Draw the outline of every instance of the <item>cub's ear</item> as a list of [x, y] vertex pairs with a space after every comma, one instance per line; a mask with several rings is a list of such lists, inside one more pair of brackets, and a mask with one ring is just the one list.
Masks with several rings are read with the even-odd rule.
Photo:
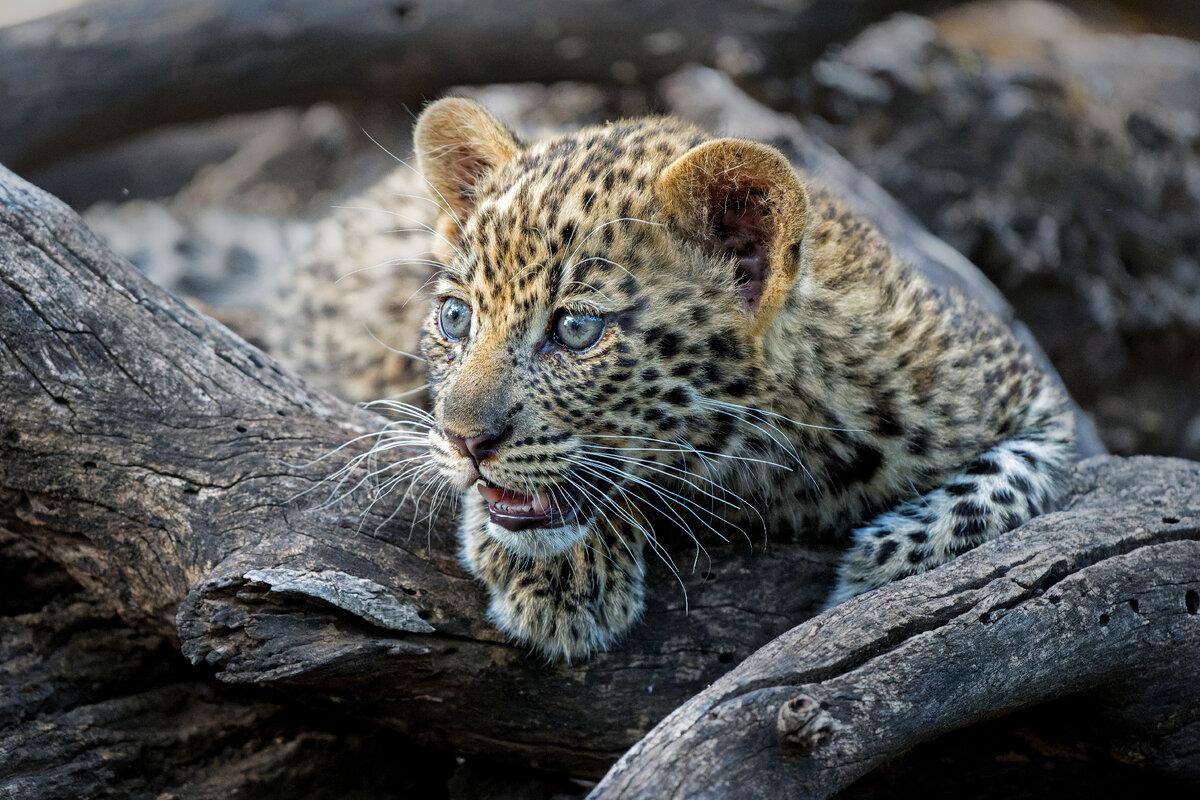
[[414, 141], [419, 169], [455, 217], [462, 220], [469, 214], [474, 204], [475, 188], [480, 178], [486, 173], [516, 156], [520, 148], [513, 134], [478, 103], [464, 98], [444, 98], [427, 107], [418, 118], [414, 133]]
[[732, 262], [740, 298], [764, 328], [778, 309], [798, 275], [800, 264], [800, 242], [808, 219], [809, 197], [787, 159], [777, 149], [754, 142], [734, 139], [719, 139], [696, 146], [664, 170], [655, 186], [657, 194], [675, 233]]

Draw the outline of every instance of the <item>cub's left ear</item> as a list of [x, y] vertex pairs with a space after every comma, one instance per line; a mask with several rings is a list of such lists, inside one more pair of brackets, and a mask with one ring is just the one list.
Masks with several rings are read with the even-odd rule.
[[800, 264], [800, 244], [809, 212], [809, 197], [786, 157], [772, 147], [744, 140], [720, 139], [698, 145], [664, 170], [657, 182], [656, 193], [677, 234], [732, 262], [740, 298], [762, 328], [771, 320], [797, 277]]
[[414, 142], [419, 170], [448, 207], [448, 212], [461, 221], [469, 214], [475, 203], [476, 186], [484, 175], [516, 157], [520, 148], [515, 136], [479, 104], [466, 98], [448, 97], [433, 103], [422, 112], [414, 127]]

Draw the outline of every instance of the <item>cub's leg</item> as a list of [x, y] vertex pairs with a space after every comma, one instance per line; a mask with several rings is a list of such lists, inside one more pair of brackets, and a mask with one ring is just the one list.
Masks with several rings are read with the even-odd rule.
[[1063, 474], [1072, 457], [1073, 419], [1045, 394], [1041, 400], [1055, 410], [1040, 414], [1032, 408], [1024, 431], [1003, 441], [971, 460], [942, 486], [903, 503], [852, 532], [853, 542], [841, 565], [838, 580], [829, 602], [830, 606], [882, 584], [938, 566], [1052, 508], [1064, 489]]
[[637, 532], [624, 529], [618, 521], [590, 531], [565, 553], [544, 557], [511, 554], [485, 532], [486, 510], [474, 511], [468, 507], [461, 532], [463, 557], [469, 569], [487, 585], [490, 593], [489, 617], [497, 628], [555, 661], [585, 658], [593, 652], [605, 649], [622, 636], [640, 618], [644, 603], [644, 538]]

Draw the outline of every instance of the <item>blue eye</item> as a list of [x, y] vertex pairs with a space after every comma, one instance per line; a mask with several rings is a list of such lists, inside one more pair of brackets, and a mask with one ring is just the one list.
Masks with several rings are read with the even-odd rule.
[[570, 350], [579, 351], [587, 350], [598, 342], [605, 330], [605, 319], [600, 316], [584, 313], [579, 313], [563, 308], [556, 314], [552, 329], [552, 338], [558, 344]]
[[457, 341], [466, 338], [470, 331], [472, 311], [469, 305], [457, 298], [448, 297], [443, 299], [439, 310], [438, 323], [442, 334], [448, 339]]

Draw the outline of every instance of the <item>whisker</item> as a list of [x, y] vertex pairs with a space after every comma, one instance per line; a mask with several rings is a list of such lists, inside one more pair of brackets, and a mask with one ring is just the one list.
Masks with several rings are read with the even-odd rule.
[[415, 223], [419, 227], [411, 229], [397, 229], [390, 232], [397, 233], [421, 230], [434, 236], [443, 242], [460, 258], [466, 261], [467, 257], [459, 247], [436, 229], [417, 218], [394, 210], [365, 206], [352, 206], [336, 205], [332, 208], [343, 210], [353, 210], [384, 214]]
[[382, 347], [390, 352], [406, 357], [421, 363], [425, 363], [425, 359], [421, 356], [397, 349], [385, 343], [371, 330], [369, 325], [364, 322], [362, 327], [374, 341]]
[[[704, 511], [717, 518], [716, 514], [709, 511], [699, 504], [677, 493], [615, 467], [592, 461], [572, 460], [575, 464], [597, 470], [603, 471], [642, 487], [653, 493], [665, 504], [662, 510], [668, 512], [698, 545], [702, 546], [686, 522], [672, 507], [672, 503], [679, 503], [683, 509], [722, 540], [728, 542], [728, 538], [701, 517], [695, 510]], [[724, 503], [730, 507], [738, 508], [732, 504]]]
[[443, 205], [439, 206], [455, 223], [461, 233], [465, 236], [462, 222], [449, 202], [427, 177], [405, 160], [398, 157], [379, 142], [364, 129], [363, 133], [378, 147], [386, 154], [418, 176], [437, 196]]
[[[600, 494], [601, 499], [605, 500], [616, 513], [641, 533], [644, 538], [678, 582], [683, 593], [686, 613], [688, 602], [686, 587], [674, 562], [669, 555], [647, 528], [632, 517], [628, 510], [617, 504], [613, 498]], [[601, 475], [595, 475], [599, 479], [605, 481], [617, 491], [631, 508], [637, 508], [636, 504], [630, 503], [627, 493], [622, 487]], [[630, 550], [630, 557], [634, 556]], [[635, 564], [638, 559], [634, 558]]]
[[[332, 281], [335, 285], [346, 279], [365, 272], [391, 266], [398, 266], [412, 264], [420, 264], [434, 267], [440, 271], [446, 269], [446, 265], [442, 262], [435, 259], [431, 259], [411, 257], [397, 257], [388, 259], [366, 266], [357, 268], [341, 274]], [[417, 229], [391, 229], [387, 233], [401, 233], [413, 231]]]
[[855, 429], [825, 426], [801, 422], [777, 413], [728, 401], [704, 397], [697, 397], [700, 404], [715, 405], [733, 409], [744, 410], [763, 417], [767, 416], [777, 418], [799, 427], [822, 430], [841, 432], [866, 432], [866, 429]]

